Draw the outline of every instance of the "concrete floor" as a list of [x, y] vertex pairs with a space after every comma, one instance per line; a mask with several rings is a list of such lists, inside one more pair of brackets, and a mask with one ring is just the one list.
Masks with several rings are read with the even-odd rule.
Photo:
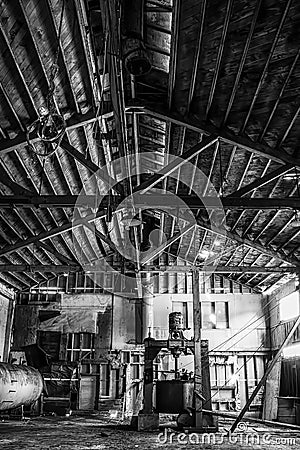
[[252, 448], [263, 449], [300, 449], [300, 432], [294, 430], [269, 428], [251, 424], [245, 424], [230, 438], [224, 437], [225, 429], [230, 426], [230, 422], [220, 424], [220, 432], [213, 436], [205, 436], [205, 444], [201, 443], [203, 436], [195, 434], [187, 435], [177, 432], [170, 428], [164, 427], [158, 432], [139, 433], [116, 421], [104, 422], [100, 417], [94, 416], [49, 417], [29, 418], [21, 421], [4, 420], [0, 421], [0, 450], [7, 450], [38, 450], [94, 450], [109, 449], [113, 450], [136, 449], [155, 449], [162, 448], [175, 450], [185, 448], [189, 450], [197, 448], [214, 449], [248, 449]]

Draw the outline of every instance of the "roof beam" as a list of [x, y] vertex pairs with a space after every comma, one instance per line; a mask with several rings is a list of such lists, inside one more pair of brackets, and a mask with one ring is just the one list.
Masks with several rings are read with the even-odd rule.
[[217, 142], [218, 138], [217, 136], [210, 136], [205, 138], [200, 142], [193, 146], [180, 155], [180, 157], [175, 159], [168, 164], [162, 169], [152, 176], [146, 181], [138, 186], [134, 191], [136, 192], [139, 191], [145, 193], [176, 170], [177, 170], [186, 163], [202, 152], [216, 142]]
[[266, 175], [239, 189], [228, 196], [229, 197], [241, 197], [273, 181], [287, 173], [292, 169], [294, 168], [294, 164], [286, 164]]
[[[222, 203], [223, 209], [245, 210], [253, 210], [258, 209], [263, 210], [278, 209], [300, 209], [300, 198], [294, 197], [279, 198], [257, 197], [251, 198], [231, 196], [225, 197], [212, 197], [208, 196], [200, 197], [196, 196], [176, 195], [182, 201], [182, 205], [174, 204], [174, 196], [167, 193], [164, 195], [146, 194], [142, 194], [138, 191], [134, 197], [134, 207], [141, 208], [147, 204], [150, 209], [163, 209], [164, 211], [177, 209], [204, 210], [220, 209]], [[124, 198], [121, 196], [105, 196], [101, 197], [92, 195], [79, 196], [75, 195], [9, 195], [0, 195], [0, 209], [16, 207], [29, 208], [70, 208], [75, 207], [85, 209], [93, 208], [103, 209], [109, 205], [115, 210]]]
[[4, 185], [8, 187], [16, 194], [21, 195], [21, 196], [25, 194], [27, 195], [31, 195], [33, 194], [31, 191], [15, 182], [11, 179], [2, 166], [0, 166], [0, 182]]
[[107, 173], [107, 171], [102, 169], [98, 166], [88, 159], [79, 151], [64, 138], [59, 145], [64, 150], [71, 156], [75, 158], [79, 162], [93, 173], [97, 173], [97, 176], [102, 178], [100, 179], [107, 184], [111, 188], [122, 194], [123, 190], [121, 186], [117, 185], [117, 181], [110, 177]]
[[39, 247], [43, 248], [47, 252], [53, 255], [60, 261], [65, 264], [70, 265], [74, 265], [74, 261], [71, 260], [65, 256], [61, 253], [56, 250], [49, 245], [44, 242], [39, 241], [36, 245]]
[[61, 226], [56, 227], [51, 230], [42, 232], [36, 235], [26, 239], [20, 241], [14, 244], [6, 246], [0, 250], [0, 257], [21, 249], [26, 248], [31, 245], [54, 237], [83, 225], [93, 222], [98, 219], [104, 218], [106, 214], [98, 215], [92, 214], [82, 219], [71, 221]]
[[218, 50], [216, 65], [213, 72], [213, 79], [210, 88], [208, 103], [206, 109], [206, 119], [209, 114], [213, 100], [217, 83], [218, 78], [221, 65], [223, 57], [224, 48], [227, 34], [230, 22], [231, 13], [232, 13], [233, 0], [228, 0], [227, 2], [226, 13], [223, 27], [222, 34]]
[[[79, 265], [46, 265], [40, 264], [36, 265], [18, 264], [0, 264], [0, 273], [5, 272], [41, 272], [66, 273], [80, 271], [86, 271], [98, 273], [115, 273], [115, 270], [120, 268], [118, 265], [107, 270], [97, 270], [97, 266], [88, 265], [83, 268]], [[262, 267], [230, 266], [226, 267], [220, 266], [196, 266], [201, 272], [228, 273], [248, 273], [261, 274], [284, 273], [299, 273], [299, 266], [285, 267], [276, 266], [272, 267]], [[193, 271], [196, 268], [192, 265], [188, 266], [177, 265], [167, 266], [146, 265], [141, 269], [140, 273], [158, 273], [162, 272], [184, 273]], [[135, 269], [125, 269], [125, 273], [136, 273]]]
[[[113, 113], [108, 113], [98, 117], [96, 117], [94, 111], [90, 111], [85, 114], [74, 114], [71, 118], [66, 121], [66, 130], [70, 131], [77, 128], [82, 127], [88, 124], [93, 123], [99, 120], [104, 117], [110, 117]], [[26, 132], [22, 133], [19, 133], [15, 138], [11, 139], [1, 140], [0, 143], [0, 154], [8, 153], [12, 151], [21, 149], [27, 145], [26, 136]]]
[[227, 121], [230, 112], [236, 95], [244, 65], [247, 57], [250, 45], [252, 39], [256, 24], [257, 18], [259, 13], [262, 0], [257, 0], [257, 4], [255, 6], [250, 28], [247, 36], [242, 55], [240, 61], [237, 73], [231, 93], [230, 99], [228, 103], [227, 107], [223, 121], [223, 125], [225, 125]]
[[223, 230], [217, 227], [210, 227], [209, 225], [201, 223], [197, 225], [204, 229], [216, 234], [220, 236], [226, 237], [231, 240], [237, 242], [242, 245], [252, 248], [260, 253], [293, 265], [297, 265], [300, 263], [297, 259], [286, 256], [284, 252], [276, 251], [272, 249], [246, 238], [241, 237], [239, 234]]
[[259, 80], [253, 97], [248, 111], [241, 130], [242, 134], [245, 130], [247, 125], [255, 104], [265, 80], [268, 73], [269, 65], [272, 59], [285, 21], [290, 7], [293, 0], [287, 0], [280, 22], [277, 28], [276, 33], [274, 38], [270, 49], [267, 54], [267, 58], [262, 72]]
[[261, 156], [272, 160], [281, 164], [292, 164], [300, 168], [300, 158], [295, 158], [294, 156], [290, 155], [282, 150], [279, 152], [265, 144], [253, 141], [248, 137], [244, 135], [243, 136], [237, 135], [226, 129], [222, 128], [220, 129], [209, 123], [204, 122], [194, 116], [182, 117], [179, 113], [160, 109], [156, 109], [152, 107], [133, 106], [127, 109], [133, 111], [159, 118], [161, 120], [174, 123], [181, 126], [184, 126], [194, 131], [208, 135], [218, 136], [223, 141], [232, 145], [235, 145], [247, 151], [253, 152]]
[[153, 251], [146, 255], [145, 257], [141, 258], [140, 263], [141, 265], [146, 264], [152, 260], [160, 255], [165, 249], [171, 245], [177, 240], [181, 238], [184, 235], [189, 232], [194, 228], [195, 224], [189, 224], [183, 229], [178, 233], [177, 233], [170, 238], [164, 242]]

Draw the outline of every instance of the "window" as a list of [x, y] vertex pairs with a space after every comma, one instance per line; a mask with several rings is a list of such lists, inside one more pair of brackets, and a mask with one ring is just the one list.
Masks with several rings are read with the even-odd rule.
[[201, 302], [201, 309], [202, 329], [222, 329], [229, 328], [229, 319], [228, 306], [228, 302]]
[[68, 338], [67, 355], [67, 361], [80, 361], [83, 359], [94, 359], [95, 349], [95, 345], [94, 341], [95, 335], [91, 333], [70, 333]]
[[296, 291], [292, 293], [281, 299], [280, 300], [279, 304], [280, 316], [280, 320], [289, 320], [299, 315], [299, 291]]

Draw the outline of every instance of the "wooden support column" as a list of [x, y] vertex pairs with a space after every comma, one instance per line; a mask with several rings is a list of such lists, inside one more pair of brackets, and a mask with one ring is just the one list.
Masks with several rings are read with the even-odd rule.
[[195, 409], [195, 428], [202, 428], [203, 424], [202, 401], [202, 381], [201, 348], [201, 320], [200, 297], [200, 274], [198, 270], [193, 270], [193, 314], [194, 336], [194, 387]]

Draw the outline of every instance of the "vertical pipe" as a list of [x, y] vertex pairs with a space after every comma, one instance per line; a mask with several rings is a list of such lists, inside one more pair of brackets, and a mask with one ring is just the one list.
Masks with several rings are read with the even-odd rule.
[[151, 274], [147, 273], [143, 279], [143, 299], [142, 303], [143, 307], [143, 339], [149, 337], [153, 337], [153, 277], [151, 277]]
[[202, 428], [203, 421], [202, 406], [202, 378], [201, 355], [201, 320], [200, 297], [200, 274], [197, 269], [193, 271], [193, 314], [194, 336], [194, 385], [195, 407], [195, 427]]

